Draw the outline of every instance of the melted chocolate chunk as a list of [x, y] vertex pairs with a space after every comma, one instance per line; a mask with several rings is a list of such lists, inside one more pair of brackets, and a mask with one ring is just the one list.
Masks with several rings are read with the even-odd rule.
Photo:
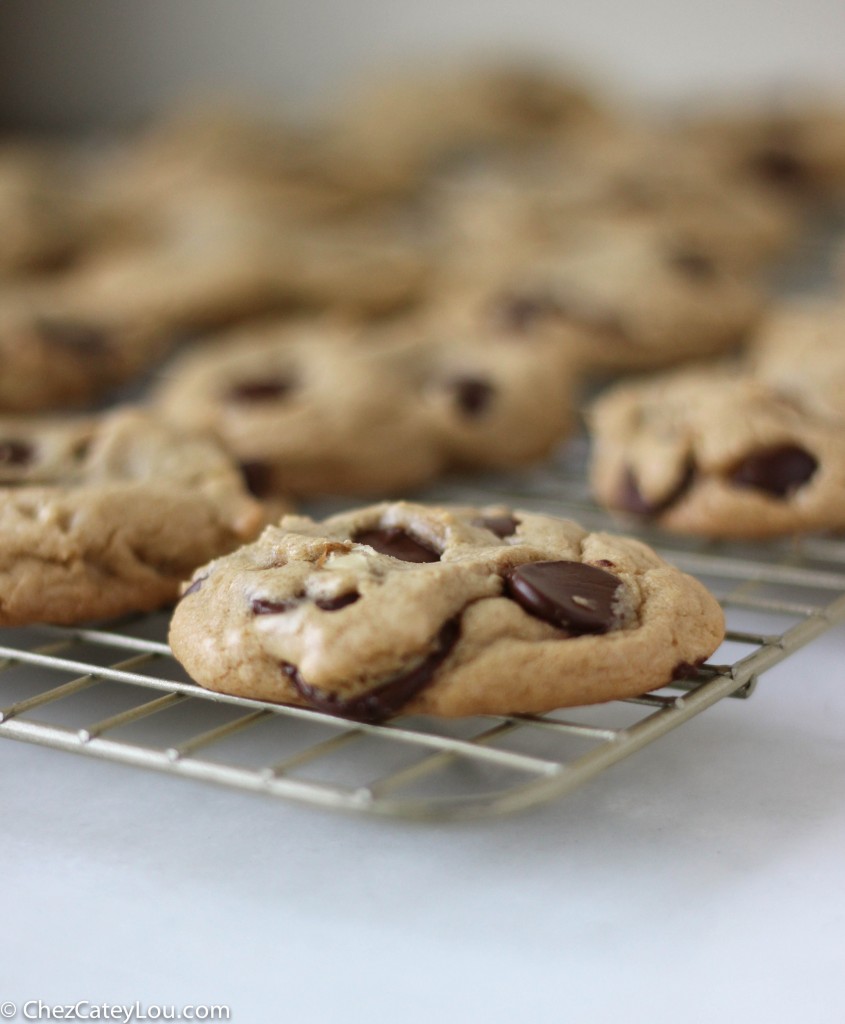
[[27, 442], [11, 439], [2, 439], [0, 443], [0, 466], [24, 466], [33, 461], [35, 450], [33, 446]]
[[288, 378], [269, 378], [242, 381], [232, 386], [226, 393], [227, 400], [231, 402], [248, 403], [271, 401], [285, 397], [294, 387], [293, 381]]
[[319, 598], [314, 601], [315, 605], [322, 610], [327, 611], [335, 611], [354, 603], [359, 599], [360, 595], [356, 591], [352, 591], [332, 598]]
[[451, 382], [458, 407], [468, 416], [474, 418], [479, 416], [488, 408], [495, 393], [493, 386], [486, 381], [469, 377], [457, 379]]
[[379, 552], [393, 557], [403, 561], [423, 563], [440, 561], [440, 553], [430, 548], [410, 535], [401, 528], [390, 527], [381, 529], [365, 530], [357, 534], [353, 539], [357, 543], [367, 545]]
[[240, 469], [247, 487], [251, 494], [257, 498], [266, 498], [274, 493], [272, 468], [269, 464], [259, 461], [248, 461], [240, 464]]
[[39, 336], [47, 344], [66, 349], [81, 357], [102, 357], [109, 349], [107, 332], [99, 327], [81, 322], [60, 320], [42, 319], [37, 322], [36, 329]]
[[625, 471], [616, 498], [616, 506], [625, 511], [647, 518], [659, 516], [674, 504], [689, 490], [695, 478], [695, 465], [693, 459], [688, 459], [678, 483], [662, 498], [653, 502], [646, 499], [640, 490], [634, 471], [630, 467]]
[[251, 609], [254, 615], [276, 614], [283, 613], [292, 610], [301, 602], [295, 599], [286, 599], [276, 602], [266, 599], [260, 598], [256, 598], [251, 601]]
[[702, 253], [691, 250], [678, 250], [671, 255], [671, 264], [688, 278], [697, 282], [706, 282], [713, 281], [717, 275], [716, 265], [712, 258]]
[[510, 515], [484, 517], [473, 520], [473, 525], [480, 526], [488, 530], [493, 533], [498, 537], [503, 539], [514, 534], [519, 523], [519, 521]]
[[456, 618], [447, 621], [440, 631], [435, 641], [433, 650], [413, 669], [395, 676], [357, 696], [346, 698], [311, 685], [305, 681], [296, 666], [287, 662], [281, 662], [282, 672], [290, 679], [300, 696], [316, 709], [330, 714], [368, 723], [380, 722], [396, 714], [433, 679], [438, 668], [446, 660], [460, 635], [460, 620]]
[[506, 593], [527, 612], [571, 633], [577, 634], [606, 632], [612, 628], [616, 620], [614, 604], [621, 581], [617, 576], [591, 565], [569, 561], [550, 561], [523, 564], [511, 570], [505, 578]]
[[775, 497], [786, 498], [810, 480], [818, 469], [818, 462], [807, 450], [795, 445], [784, 445], [753, 452], [740, 461], [730, 472], [729, 477], [730, 481], [737, 486], [757, 489]]

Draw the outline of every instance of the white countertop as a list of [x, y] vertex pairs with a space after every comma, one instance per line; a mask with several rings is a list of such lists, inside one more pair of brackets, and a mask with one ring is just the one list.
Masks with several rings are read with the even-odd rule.
[[750, 701], [725, 700], [569, 797], [509, 818], [462, 824], [417, 824], [334, 813], [0, 739], [4, 936], [0, 961], [0, 1002], [188, 1004], [229, 1004], [233, 1022], [425, 1021], [638, 1022], [841, 1022], [845, 960], [845, 742], [845, 631], [840, 627], [766, 675]]

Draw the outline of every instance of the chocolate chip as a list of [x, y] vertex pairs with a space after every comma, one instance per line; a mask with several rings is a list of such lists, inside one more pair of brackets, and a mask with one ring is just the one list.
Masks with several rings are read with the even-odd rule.
[[482, 527], [488, 530], [500, 538], [504, 538], [514, 534], [519, 523], [512, 515], [504, 515], [500, 516], [494, 516], [484, 517], [473, 520], [473, 525]]
[[572, 561], [549, 561], [523, 564], [511, 570], [505, 578], [506, 593], [528, 613], [574, 634], [603, 633], [612, 628], [616, 620], [614, 605], [621, 581], [618, 577], [594, 566]]
[[274, 476], [272, 468], [269, 464], [261, 461], [249, 461], [240, 464], [240, 469], [247, 487], [251, 494], [258, 498], [266, 498], [274, 493]]
[[430, 683], [441, 664], [446, 660], [460, 635], [460, 621], [456, 618], [446, 622], [435, 639], [433, 650], [413, 669], [392, 677], [358, 696], [346, 698], [313, 686], [305, 681], [296, 666], [288, 662], [281, 662], [281, 670], [290, 680], [301, 697], [317, 710], [358, 721], [373, 723], [380, 722], [396, 714], [418, 693]]
[[706, 282], [713, 281], [717, 275], [716, 265], [712, 258], [700, 252], [691, 250], [679, 250], [671, 254], [670, 259], [672, 266], [682, 272], [687, 278], [699, 282]]
[[102, 357], [108, 350], [108, 333], [100, 327], [82, 322], [65, 320], [41, 319], [36, 322], [36, 330], [40, 338], [49, 345], [65, 348], [80, 357]]
[[353, 539], [356, 543], [367, 545], [383, 554], [389, 555], [402, 561], [424, 563], [440, 561], [440, 553], [412, 537], [401, 528], [390, 527], [381, 529], [365, 530], [357, 534]]
[[776, 497], [785, 498], [805, 484], [812, 478], [818, 467], [818, 462], [814, 456], [798, 445], [783, 445], [752, 452], [733, 467], [729, 474], [729, 479], [737, 486], [757, 489]]
[[695, 462], [689, 458], [685, 463], [679, 482], [663, 498], [653, 501], [647, 500], [640, 490], [635, 473], [630, 467], [625, 470], [616, 497], [616, 506], [625, 511], [644, 517], [657, 517], [678, 501], [691, 487], [696, 475]]
[[27, 442], [21, 441], [14, 439], [5, 439], [0, 441], [0, 465], [11, 465], [22, 466], [26, 465], [32, 461], [34, 457], [35, 451], [33, 446]]
[[751, 157], [750, 168], [754, 174], [777, 186], [790, 189], [799, 189], [807, 186], [809, 175], [807, 165], [793, 152], [785, 147], [773, 145], [762, 149]]
[[296, 607], [301, 602], [294, 599], [284, 599], [280, 601], [273, 601], [261, 598], [256, 598], [251, 601], [251, 609], [254, 615], [278, 614], [289, 611]]
[[454, 379], [451, 383], [458, 406], [469, 417], [478, 417], [488, 408], [496, 391], [490, 383], [480, 379], [467, 377]]
[[496, 326], [506, 330], [522, 333], [528, 331], [539, 321], [554, 314], [556, 310], [556, 305], [548, 296], [536, 295], [513, 295], [501, 298], [494, 304], [491, 318]]
[[360, 595], [357, 592], [353, 591], [331, 598], [319, 598], [314, 601], [315, 605], [322, 610], [327, 611], [335, 611], [354, 603], [359, 599]]
[[227, 401], [249, 403], [270, 401], [282, 398], [288, 394], [294, 387], [293, 381], [288, 378], [275, 378], [244, 380], [230, 387], [226, 394]]
[[85, 438], [75, 444], [72, 450], [72, 455], [74, 459], [81, 462], [87, 457], [91, 448], [91, 438]]
[[679, 662], [673, 669], [671, 677], [672, 680], [683, 680], [696, 678], [702, 665], [706, 659], [703, 659], [695, 663], [691, 663], [684, 661]]

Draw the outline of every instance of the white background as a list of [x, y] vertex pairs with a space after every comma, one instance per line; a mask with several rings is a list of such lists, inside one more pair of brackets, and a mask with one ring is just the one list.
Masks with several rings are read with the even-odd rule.
[[845, 958], [845, 782], [843, 632], [842, 628], [766, 676], [750, 701], [726, 700], [565, 799], [517, 816], [473, 824], [426, 825], [344, 816], [0, 740], [1, 873], [3, 918], [0, 1000], [230, 1003], [233, 1021], [277, 1024], [482, 1022], [677, 1024], [724, 1022], [842, 1024]]
[[784, 88], [807, 79], [845, 88], [845, 4], [840, 0], [635, 0], [342, 0], [4, 0], [0, 5], [0, 116], [13, 123], [86, 125], [129, 122], [147, 113], [176, 92], [232, 89], [273, 100], [296, 101], [332, 96], [357, 73], [431, 54], [505, 50], [538, 54], [574, 63], [599, 81], [607, 79], [624, 94], [675, 99], [739, 87]]

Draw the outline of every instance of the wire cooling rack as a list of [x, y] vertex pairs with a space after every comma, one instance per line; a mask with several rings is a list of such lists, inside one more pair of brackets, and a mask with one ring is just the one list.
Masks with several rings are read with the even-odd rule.
[[[464, 818], [508, 812], [559, 797], [726, 697], [748, 697], [761, 673], [845, 618], [845, 542], [818, 538], [780, 544], [724, 545], [637, 532], [678, 566], [702, 579], [721, 600], [729, 623], [726, 641], [694, 677], [635, 699], [535, 716], [482, 717], [445, 721], [410, 715], [383, 725], [354, 724], [319, 712], [210, 693], [191, 683], [166, 646], [167, 615], [162, 614], [128, 619], [104, 628], [40, 627], [6, 631], [0, 651], [0, 735], [123, 763], [332, 808], [414, 818]], [[498, 502], [574, 518], [590, 529], [620, 528], [587, 498], [581, 452], [578, 447], [542, 473], [479, 480], [469, 486], [452, 482], [426, 494], [428, 500], [483, 504]]]
[[[618, 530], [643, 538], [676, 565], [703, 580], [724, 606], [728, 628], [725, 642], [694, 677], [632, 699], [536, 716], [482, 717], [448, 721], [406, 716], [382, 725], [354, 724], [314, 711], [210, 693], [194, 685], [173, 658], [166, 643], [167, 614], [143, 616], [93, 629], [40, 627], [0, 633], [0, 736], [334, 809], [421, 819], [469, 818], [511, 812], [560, 797], [726, 697], [748, 698], [761, 674], [845, 619], [845, 540], [814, 538], [767, 544], [722, 544], [670, 536], [615, 521], [591, 502], [585, 484], [586, 441], [572, 445], [543, 471], [454, 482], [427, 491], [419, 500], [473, 504], [500, 503], [576, 519], [587, 528]], [[829, 214], [811, 226], [769, 282], [775, 292], [787, 295], [830, 291], [832, 254], [845, 224]], [[339, 510], [330, 503], [310, 510], [319, 515]]]

